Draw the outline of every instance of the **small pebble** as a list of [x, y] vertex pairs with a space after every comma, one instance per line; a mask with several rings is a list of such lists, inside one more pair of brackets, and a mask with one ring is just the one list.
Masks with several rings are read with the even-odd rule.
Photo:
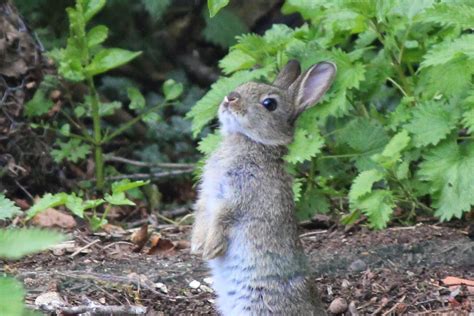
[[367, 267], [366, 263], [362, 260], [360, 259], [358, 259], [354, 261], [350, 264], [349, 270], [353, 271], [354, 272], [360, 272], [365, 271]]
[[201, 283], [199, 281], [195, 280], [194, 280], [189, 283], [189, 287], [191, 287], [193, 289], [198, 289], [201, 285]]
[[168, 293], [168, 289], [167, 289], [166, 285], [160, 282], [153, 284], [156, 286], [154, 287], [158, 289], [162, 292], [166, 294]]
[[213, 289], [205, 285], [201, 285], [199, 288], [203, 291], [205, 292], [212, 293], [213, 293]]
[[348, 308], [348, 306], [347, 301], [343, 298], [338, 297], [332, 301], [329, 307], [329, 311], [333, 314], [341, 314], [345, 312]]
[[207, 277], [202, 280], [207, 284], [210, 285], [214, 284], [213, 283], [213, 279], [211, 277]]
[[342, 282], [341, 287], [345, 289], [345, 288], [349, 288], [351, 284], [348, 280], [344, 279]]

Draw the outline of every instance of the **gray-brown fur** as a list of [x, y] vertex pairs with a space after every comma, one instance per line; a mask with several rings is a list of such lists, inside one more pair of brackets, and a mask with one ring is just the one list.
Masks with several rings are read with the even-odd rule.
[[[221, 104], [219, 111], [223, 141], [206, 163], [196, 206], [196, 218], [192, 235], [192, 252], [203, 254], [204, 259], [208, 260], [213, 273], [215, 290], [218, 296], [218, 308], [223, 315], [326, 315], [324, 310], [311, 284], [303, 250], [298, 237], [298, 227], [294, 212], [292, 181], [285, 169], [283, 157], [286, 152], [286, 145], [292, 141], [294, 130], [294, 121], [299, 114], [317, 101], [329, 87], [335, 73], [334, 65], [327, 63], [316, 65], [301, 75], [297, 62], [290, 62], [271, 85], [250, 82], [239, 87]], [[276, 99], [278, 104], [276, 110], [270, 111], [262, 105], [263, 100], [269, 97]]]

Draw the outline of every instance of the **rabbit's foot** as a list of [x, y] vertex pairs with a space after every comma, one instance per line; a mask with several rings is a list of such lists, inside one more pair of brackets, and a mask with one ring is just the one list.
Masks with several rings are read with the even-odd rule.
[[224, 255], [227, 249], [227, 241], [224, 232], [221, 230], [210, 230], [207, 235], [207, 239], [203, 251], [203, 259], [210, 260], [218, 257]]
[[206, 242], [206, 230], [202, 227], [194, 227], [192, 232], [191, 241], [191, 253], [194, 254], [202, 254], [204, 249], [204, 246]]

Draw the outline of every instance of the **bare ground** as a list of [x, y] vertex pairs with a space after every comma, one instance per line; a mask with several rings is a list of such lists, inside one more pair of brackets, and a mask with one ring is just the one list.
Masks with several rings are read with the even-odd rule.
[[[398, 227], [379, 232], [373, 232], [363, 229], [354, 232], [318, 230], [303, 232], [302, 239], [314, 271], [314, 280], [327, 307], [337, 298], [342, 298], [353, 306], [345, 315], [354, 315], [355, 310], [361, 315], [472, 315], [474, 311], [474, 288], [463, 285], [448, 286], [442, 282], [447, 277], [456, 277], [474, 281], [474, 241], [469, 239], [464, 228], [452, 228], [440, 226], [421, 225], [413, 227]], [[205, 264], [198, 258], [189, 254], [186, 241], [189, 234], [189, 227], [161, 226], [158, 230], [163, 240], [171, 240], [182, 249], [163, 249], [152, 255], [147, 254], [147, 246], [140, 252], [134, 252], [135, 245], [129, 242], [129, 234], [90, 234], [76, 230], [73, 234], [72, 242], [54, 250], [28, 257], [16, 262], [4, 262], [3, 271], [14, 275], [23, 282], [27, 290], [26, 303], [33, 307], [38, 296], [48, 297], [44, 293], [58, 293], [66, 307], [99, 305], [120, 307], [131, 305], [147, 307], [147, 315], [217, 315], [213, 305], [214, 295], [207, 282], [210, 275]]]

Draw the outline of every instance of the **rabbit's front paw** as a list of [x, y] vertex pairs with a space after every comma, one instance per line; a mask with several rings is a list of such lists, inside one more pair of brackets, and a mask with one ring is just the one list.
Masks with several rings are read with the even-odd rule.
[[203, 251], [203, 259], [210, 260], [220, 256], [224, 255], [227, 249], [227, 241], [224, 233], [222, 229], [218, 229], [216, 230], [210, 230], [207, 235], [207, 239]]
[[191, 253], [194, 254], [202, 254], [206, 240], [206, 230], [202, 227], [194, 227], [192, 232], [191, 241]]

